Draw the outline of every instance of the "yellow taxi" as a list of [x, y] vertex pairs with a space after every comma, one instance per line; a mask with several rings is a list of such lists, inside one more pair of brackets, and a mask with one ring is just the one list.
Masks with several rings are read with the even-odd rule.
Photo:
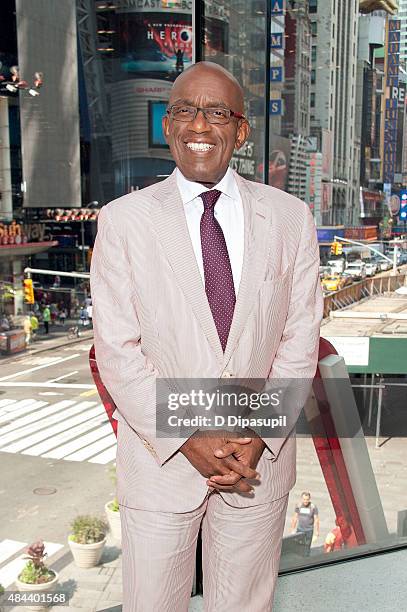
[[345, 280], [338, 274], [333, 274], [323, 278], [321, 282], [322, 282], [322, 288], [326, 291], [330, 292], [337, 291], [342, 288], [345, 284]]

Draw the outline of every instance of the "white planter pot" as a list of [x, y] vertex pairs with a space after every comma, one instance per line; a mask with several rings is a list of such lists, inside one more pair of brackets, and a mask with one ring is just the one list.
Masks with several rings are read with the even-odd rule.
[[[54, 592], [58, 582], [59, 577], [57, 572], [54, 572], [55, 576], [53, 580], [49, 582], [40, 584], [31, 584], [25, 583], [17, 579], [15, 583], [17, 587], [20, 592], [24, 592], [29, 594], [31, 592], [40, 593], [40, 595], [44, 595], [44, 599], [46, 599], [46, 594]], [[41, 612], [47, 609], [53, 603], [40, 603], [36, 604], [33, 602], [32, 604], [24, 605], [22, 609], [29, 611]]]
[[80, 568], [90, 568], [96, 566], [99, 562], [106, 542], [106, 538], [100, 542], [89, 544], [79, 544], [69, 539], [68, 540], [69, 545], [74, 558], [75, 564]]
[[121, 529], [120, 512], [111, 510], [109, 507], [113, 500], [110, 501], [105, 504], [105, 511], [109, 525], [111, 533], [114, 539], [121, 541]]

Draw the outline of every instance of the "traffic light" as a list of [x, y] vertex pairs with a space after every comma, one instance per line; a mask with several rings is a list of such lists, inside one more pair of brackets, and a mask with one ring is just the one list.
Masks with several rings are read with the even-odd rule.
[[333, 242], [332, 244], [331, 242], [331, 254], [336, 255], [341, 255], [343, 251], [343, 248], [341, 243], [337, 242]]
[[29, 304], [34, 304], [34, 292], [32, 279], [24, 279], [24, 294], [25, 302]]
[[402, 190], [400, 193], [400, 210], [399, 214], [400, 220], [407, 221], [407, 190]]

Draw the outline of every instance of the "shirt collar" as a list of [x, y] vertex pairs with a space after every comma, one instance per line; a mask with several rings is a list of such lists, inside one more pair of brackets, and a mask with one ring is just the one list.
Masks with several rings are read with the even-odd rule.
[[[210, 190], [201, 184], [196, 182], [187, 180], [178, 168], [176, 170], [176, 180], [183, 204], [187, 204], [196, 198], [202, 193]], [[239, 197], [238, 187], [233, 172], [229, 166], [224, 176], [218, 184], [210, 189], [217, 189], [227, 196], [237, 201]]]

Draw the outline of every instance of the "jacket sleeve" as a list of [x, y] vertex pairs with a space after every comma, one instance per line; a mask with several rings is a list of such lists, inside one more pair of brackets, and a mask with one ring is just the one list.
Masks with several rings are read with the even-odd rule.
[[276, 460], [283, 444], [294, 426], [307, 399], [316, 370], [317, 364], [321, 321], [323, 316], [323, 299], [319, 276], [319, 250], [316, 230], [313, 218], [308, 206], [304, 203], [305, 213], [293, 273], [292, 286], [287, 318], [279, 346], [269, 374], [270, 384], [276, 383], [283, 388], [283, 394], [286, 398], [281, 408], [287, 416], [288, 425], [280, 437], [262, 438], [266, 444], [265, 457], [272, 460]]
[[146, 448], [154, 457], [159, 465], [163, 465], [182, 445], [186, 439], [157, 437], [156, 432], [156, 381], [159, 373], [142, 352], [140, 324], [133, 297], [135, 292], [134, 279], [132, 275], [124, 238], [116, 228], [109, 211], [109, 205], [100, 210], [98, 218], [98, 230], [92, 257], [90, 280], [93, 310], [94, 342], [97, 364], [103, 383], [116, 404], [119, 420], [123, 418], [141, 439]]

